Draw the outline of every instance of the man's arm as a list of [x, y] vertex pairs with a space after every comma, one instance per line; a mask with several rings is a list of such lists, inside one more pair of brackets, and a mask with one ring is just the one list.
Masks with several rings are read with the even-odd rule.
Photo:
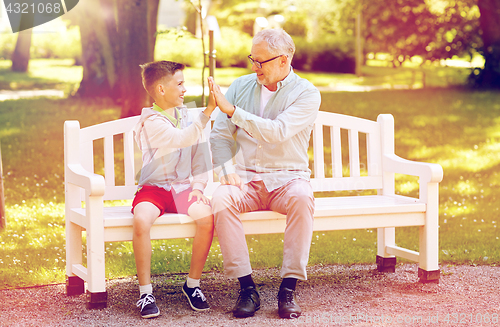
[[291, 138], [300, 132], [307, 126], [312, 125], [316, 119], [321, 101], [319, 91], [313, 89], [305, 91], [297, 98], [295, 102], [286, 108], [274, 119], [266, 119], [250, 113], [237, 107], [231, 118], [231, 122], [244, 130], [255, 139], [272, 144], [275, 143], [281, 143]]
[[[212, 159], [214, 170], [219, 177], [230, 174], [235, 173], [235, 171], [232, 160], [235, 143], [233, 136], [237, 128], [235, 124], [230, 121], [225, 113], [220, 112], [216, 118], [210, 136], [210, 142], [212, 154]], [[233, 99], [236, 86], [231, 85], [226, 93], [226, 97]]]
[[321, 101], [321, 97], [319, 91], [313, 87], [304, 90], [290, 106], [286, 108], [274, 119], [265, 119], [232, 105], [232, 99], [222, 94], [219, 87], [216, 84], [213, 89], [217, 103], [222, 112], [229, 116], [232, 123], [238, 127], [242, 128], [250, 135], [254, 138], [269, 143], [280, 143], [289, 139], [301, 131], [306, 126], [313, 124], [317, 115]]

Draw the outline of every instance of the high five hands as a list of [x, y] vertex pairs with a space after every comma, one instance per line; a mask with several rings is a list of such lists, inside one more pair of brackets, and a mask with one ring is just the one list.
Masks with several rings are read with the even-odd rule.
[[220, 110], [226, 114], [230, 117], [232, 116], [235, 110], [235, 109], [234, 105], [229, 102], [225, 97], [222, 92], [219, 85], [216, 84], [213, 78], [214, 77], [208, 77], [208, 80], [210, 92], [209, 105], [211, 100], [215, 101], [216, 106], [218, 106]]

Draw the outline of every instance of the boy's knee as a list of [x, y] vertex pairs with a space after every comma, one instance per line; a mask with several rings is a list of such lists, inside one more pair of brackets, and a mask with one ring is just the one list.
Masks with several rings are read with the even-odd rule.
[[142, 235], [148, 233], [149, 233], [150, 227], [146, 220], [141, 218], [140, 216], [134, 216], [133, 231], [134, 234], [137, 235]]
[[212, 214], [212, 210], [210, 206], [202, 203], [193, 203], [188, 209], [188, 214], [194, 221], [203, 220], [206, 218], [211, 218], [208, 220], [213, 220]]

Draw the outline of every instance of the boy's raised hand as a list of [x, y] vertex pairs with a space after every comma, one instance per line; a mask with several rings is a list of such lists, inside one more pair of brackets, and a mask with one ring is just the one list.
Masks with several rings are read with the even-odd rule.
[[214, 82], [212, 77], [210, 77], [208, 78], [209, 90], [210, 90], [209, 95], [209, 99], [208, 104], [204, 112], [207, 116], [210, 116], [217, 106], [216, 99], [213, 90], [213, 86]]

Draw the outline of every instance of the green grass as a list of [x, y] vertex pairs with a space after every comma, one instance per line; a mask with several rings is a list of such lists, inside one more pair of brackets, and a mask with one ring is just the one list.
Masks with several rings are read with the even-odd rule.
[[11, 60], [0, 60], [0, 90], [4, 89], [11, 90], [42, 89], [57, 89], [64, 90], [66, 94], [70, 94], [76, 91], [82, 78], [82, 66], [74, 66], [74, 60], [70, 59], [38, 59], [31, 60], [28, 69], [28, 73], [11, 72]]
[[[427, 88], [420, 90], [362, 92], [322, 93], [322, 110], [343, 113], [374, 120], [381, 112], [395, 115], [396, 141], [396, 153], [405, 158], [442, 164], [445, 177], [440, 188], [440, 263], [445, 264], [481, 264], [498, 265], [500, 261], [500, 244], [498, 229], [500, 174], [500, 95], [496, 92], [475, 92], [462, 89]], [[63, 121], [77, 118], [83, 126], [119, 118], [119, 108], [107, 100], [47, 99], [42, 98], [0, 102], [0, 137], [3, 165], [8, 228], [0, 232], [0, 289], [27, 285], [63, 282], [65, 274], [63, 155]], [[310, 259], [310, 264], [331, 264], [374, 263], [376, 248], [376, 230], [355, 230], [314, 233]], [[154, 240], [152, 274], [188, 271], [192, 240]], [[251, 235], [247, 237], [253, 267], [276, 267], [281, 265], [283, 234], [273, 235]], [[106, 243], [106, 272], [108, 279], [136, 274], [131, 242]], [[418, 232], [416, 228], [399, 228], [396, 235], [398, 245], [418, 250]], [[398, 192], [415, 196], [419, 190], [415, 179], [398, 176]], [[218, 243], [215, 239], [206, 266], [206, 270], [222, 268], [222, 259]], [[49, 82], [41, 81], [35, 67], [33, 73], [16, 76], [20, 84], [34, 82], [44, 85], [61, 82], [54, 75]], [[225, 78], [229, 80], [233, 78], [229, 72]]]

